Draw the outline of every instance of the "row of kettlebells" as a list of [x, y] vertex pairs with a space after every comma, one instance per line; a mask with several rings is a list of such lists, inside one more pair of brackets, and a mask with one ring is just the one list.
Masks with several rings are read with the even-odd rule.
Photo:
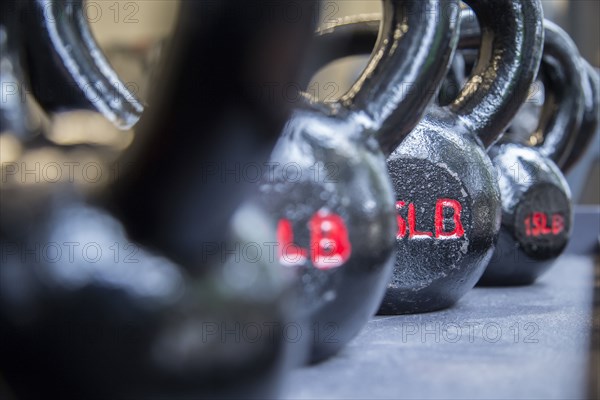
[[[532, 283], [566, 247], [573, 217], [569, 192], [561, 172], [574, 165], [597, 127], [598, 114], [598, 76], [582, 60], [567, 34], [544, 19], [537, 0], [467, 1], [474, 14], [462, 10], [458, 1], [384, 1], [382, 18], [354, 17], [319, 30], [311, 42], [316, 2], [250, 0], [245, 6], [226, 0], [219, 2], [183, 2], [172, 42], [165, 50], [162, 76], [137, 126], [134, 142], [123, 154], [119, 179], [90, 193], [71, 182], [25, 185], [2, 179], [0, 233], [4, 247], [0, 275], [0, 372], [18, 398], [39, 398], [51, 394], [66, 398], [173, 398], [273, 396], [281, 376], [295, 364], [320, 361], [338, 352], [375, 313], [396, 314], [433, 311], [453, 305], [478, 282], [501, 285]], [[143, 109], [102, 56], [86, 26], [81, 3], [30, 0], [3, 11], [2, 27], [3, 66], [10, 65], [11, 80], [28, 89], [25, 101], [2, 106], [2, 135], [17, 136], [26, 152], [34, 144], [60, 150], [60, 146], [43, 139], [49, 111], [92, 106], [122, 128], [135, 124]], [[366, 67], [351, 89], [335, 102], [319, 102], [302, 92], [293, 107], [283, 98], [264, 96], [264, 85], [304, 81], [331, 60], [360, 53], [373, 53]], [[544, 84], [546, 95], [537, 130], [529, 135], [509, 127], [537, 77]], [[206, 166], [266, 165], [273, 167], [259, 185], [206, 172]], [[449, 79], [461, 86], [455, 98], [443, 106], [431, 101]], [[317, 179], [315, 169], [333, 166], [332, 179]], [[35, 111], [43, 122], [37, 130], [27, 121]], [[63, 257], [48, 257], [49, 248], [68, 249]], [[293, 20], [280, 10], [300, 7]], [[134, 249], [133, 263], [119, 254]], [[249, 19], [246, 9], [263, 10]], [[291, 180], [287, 168], [293, 165], [297, 173]], [[24, 31], [14, 16], [26, 21]]]
[[[580, 157], [596, 131], [598, 119], [598, 73], [581, 58], [574, 43], [562, 29], [549, 21], [544, 21], [543, 55], [537, 79], [546, 91], [546, 99], [538, 115], [527, 116], [540, 121], [534, 131], [528, 132], [518, 125], [519, 114], [503, 136], [486, 139], [491, 133], [490, 129], [485, 130], [482, 142], [491, 141], [487, 151], [499, 184], [501, 207], [501, 225], [498, 244], [492, 258], [479, 264], [486, 269], [482, 276], [473, 266], [475, 262], [462, 264], [455, 261], [463, 257], [458, 248], [467, 249], [472, 236], [468, 231], [482, 227], [471, 220], [471, 200], [462, 200], [469, 192], [462, 183], [450, 189], [456, 179], [431, 171], [435, 166], [447, 170], [448, 161], [432, 166], [432, 159], [438, 159], [437, 152], [451, 152], [452, 145], [440, 144], [440, 137], [432, 139], [417, 135], [419, 125], [387, 159], [388, 169], [394, 183], [398, 211], [397, 256], [394, 279], [390, 284], [380, 312], [392, 314], [435, 310], [453, 304], [464, 292], [441, 295], [435, 284], [454, 289], [472, 287], [474, 282], [466, 283], [463, 273], [470, 274], [483, 285], [520, 285], [532, 283], [547, 270], [567, 244], [571, 228], [572, 213], [569, 190], [562, 173], [569, 170]], [[372, 16], [357, 16], [327, 27], [320, 31], [320, 51], [325, 54], [314, 66], [320, 66], [343, 56], [369, 53], [377, 37], [378, 20]], [[481, 76], [484, 63], [473, 50], [483, 46], [478, 20], [471, 10], [461, 10], [461, 34], [444, 89], [452, 94], [457, 87], [463, 91], [477, 91], [483, 82]], [[463, 94], [457, 93], [449, 101], [437, 100], [450, 110], [462, 101]], [[420, 94], [429, 93], [424, 86], [410, 82], [410, 89]], [[531, 89], [517, 86], [505, 92], [505, 96]], [[462, 158], [457, 163], [471, 169], [473, 162]], [[471, 71], [468, 82], [465, 77], [465, 55]], [[336, 52], [325, 53], [326, 45], [336, 46]], [[492, 113], [496, 110], [490, 105], [486, 110]], [[397, 300], [407, 295], [407, 303]], [[431, 107], [428, 112], [433, 113], [438, 107]], [[428, 115], [419, 124], [424, 126]], [[422, 297], [415, 294], [424, 289]], [[471, 256], [476, 253], [463, 252]]]

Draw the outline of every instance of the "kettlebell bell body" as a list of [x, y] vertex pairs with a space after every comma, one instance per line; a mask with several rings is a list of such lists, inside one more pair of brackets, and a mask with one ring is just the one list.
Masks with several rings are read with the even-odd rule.
[[[500, 193], [493, 165], [486, 153], [486, 147], [494, 142], [515, 113], [536, 73], [539, 64], [543, 34], [541, 27], [541, 11], [539, 2], [476, 2], [468, 2], [487, 32], [494, 32], [494, 40], [484, 35], [482, 48], [487, 50], [487, 55], [482, 51], [476, 67], [457, 98], [446, 109], [432, 107], [420, 124], [388, 159], [388, 168], [395, 183], [398, 212], [397, 258], [395, 272], [379, 312], [389, 314], [430, 311], [451, 306], [476, 284], [493, 254], [500, 226]], [[521, 59], [524, 53], [529, 55], [526, 60]]]

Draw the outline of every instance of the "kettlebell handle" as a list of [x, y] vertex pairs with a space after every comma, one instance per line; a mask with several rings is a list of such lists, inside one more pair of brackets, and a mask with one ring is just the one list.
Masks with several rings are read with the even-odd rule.
[[539, 129], [542, 134], [543, 141], [539, 148], [541, 153], [555, 162], [559, 165], [568, 157], [575, 139], [579, 130], [584, 109], [583, 84], [587, 77], [581, 57], [576, 46], [565, 31], [550, 21], [545, 21], [545, 39], [542, 69], [544, 69], [542, 77], [545, 81], [545, 86], [549, 88], [554, 98], [555, 105], [552, 109], [544, 108], [541, 120], [546, 122]]
[[[128, 129], [138, 121], [143, 110], [143, 106], [132, 91], [121, 81], [97, 44], [89, 28], [83, 8], [83, 0], [58, 1], [54, 0], [29, 0], [26, 5], [28, 22], [23, 32], [27, 40], [32, 88], [35, 96], [44, 108], [51, 110], [87, 108], [95, 108], [119, 128]], [[77, 93], [67, 93], [69, 88], [74, 88]], [[47, 93], [49, 87], [55, 93]]]
[[[527, 95], [529, 86], [533, 82], [540, 64], [543, 39], [542, 11], [538, 0], [471, 0], [467, 2], [477, 14], [483, 33], [481, 39], [477, 28], [477, 44], [482, 44], [477, 66], [456, 99], [447, 108], [466, 124], [470, 130], [478, 135], [484, 145], [488, 147], [495, 142], [508, 125]], [[320, 60], [322, 66], [337, 57], [370, 52], [369, 42], [366, 38], [369, 34], [374, 35], [373, 16], [359, 17], [319, 31], [320, 41], [331, 35], [327, 40], [332, 43], [341, 43], [344, 38], [350, 43], [345, 47], [340, 47], [331, 57]], [[385, 137], [396, 135], [397, 143], [401, 142], [406, 135], [414, 126], [401, 124], [404, 117], [400, 112], [385, 123], [391, 125], [392, 129], [381, 129], [379, 134]], [[421, 78], [429, 80], [437, 85], [442, 79], [436, 80], [434, 76], [423, 74]], [[533, 49], [541, 49], [525, 56], [522, 54]], [[356, 88], [365, 83], [359, 80], [355, 85]], [[422, 91], [414, 91], [423, 99]], [[336, 39], [340, 27], [341, 38]], [[406, 60], [413, 60], [407, 52]], [[369, 75], [369, 67], [363, 74]], [[437, 72], [446, 74], [447, 69]], [[385, 32], [383, 24], [379, 31]], [[461, 17], [461, 31], [464, 22]], [[377, 43], [382, 41], [381, 33]], [[373, 53], [376, 58], [378, 48]], [[389, 93], [402, 93], [398, 90]]]
[[486, 148], [492, 145], [504, 131], [527, 96], [529, 87], [536, 77], [541, 58], [541, 50], [544, 38], [542, 9], [538, 0], [465, 0], [477, 16], [481, 31], [481, 43], [478, 60], [475, 68], [458, 96], [448, 107], [471, 131], [476, 133]]
[[[453, 53], [447, 51], [448, 46], [455, 47], [457, 39], [455, 33], [460, 8], [456, 0], [435, 1], [431, 0], [414, 1], [391, 0], [383, 0], [383, 15], [376, 44], [366, 68], [350, 89], [334, 103], [334, 107], [346, 109], [351, 117], [365, 124], [370, 132], [379, 132], [383, 135], [377, 138], [385, 154], [389, 154], [417, 124], [424, 110], [429, 103], [429, 97], [423, 96], [424, 90], [408, 90], [407, 83], [423, 89], [444, 77], [445, 71], [440, 71], [436, 64], [431, 62], [431, 55], [446, 54], [449, 59]], [[367, 22], [374, 30], [373, 16], [367, 16], [371, 22]], [[330, 28], [326, 27], [319, 32], [325, 35]], [[443, 12], [449, 15], [441, 17]], [[395, 112], [398, 108], [403, 112]], [[331, 54], [341, 54], [335, 51]], [[348, 20], [351, 25], [353, 20]]]
[[563, 172], [567, 172], [576, 164], [586, 151], [591, 140], [596, 134], [600, 117], [599, 113], [600, 105], [600, 78], [598, 72], [587, 61], [583, 60], [584, 67], [587, 73], [582, 87], [584, 92], [584, 97], [585, 101], [583, 117], [571, 149], [567, 158], [559, 163], [559, 166]]
[[[546, 99], [535, 136], [543, 140], [536, 146], [543, 155], [551, 159], [559, 165], [569, 156], [580, 125], [584, 107], [583, 88], [582, 83], [588, 79], [580, 56], [576, 46], [565, 31], [549, 20], [544, 20], [544, 42], [542, 60], [538, 75], [542, 79], [550, 94], [551, 99]], [[466, 13], [461, 15], [462, 33], [458, 48], [470, 48], [477, 47], [480, 34], [479, 28], [472, 18], [465, 17]]]

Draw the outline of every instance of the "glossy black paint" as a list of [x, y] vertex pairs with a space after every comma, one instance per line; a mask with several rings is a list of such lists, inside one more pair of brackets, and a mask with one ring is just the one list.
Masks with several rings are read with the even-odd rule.
[[[470, 5], [484, 29], [480, 54], [477, 66], [456, 99], [448, 107], [431, 106], [422, 120], [387, 159], [388, 170], [393, 182], [397, 201], [404, 202], [405, 206], [397, 205], [401, 214], [410, 202], [415, 205], [415, 231], [430, 232], [432, 237], [408, 239], [408, 235], [398, 235], [394, 273], [379, 312], [383, 314], [393, 314], [431, 311], [451, 306], [475, 285], [491, 258], [500, 228], [501, 202], [496, 173], [486, 151], [504, 130], [527, 95], [527, 90], [535, 77], [539, 65], [543, 35], [541, 7], [538, 1], [470, 1]], [[459, 201], [464, 212], [461, 219], [465, 236], [435, 240], [435, 203], [444, 199]], [[442, 231], [452, 232], [455, 228], [453, 215], [442, 209]], [[368, 51], [363, 48], [355, 48], [345, 55]], [[408, 215], [400, 214], [401, 218], [407, 223]], [[391, 132], [380, 131], [379, 135], [387, 135]]]
[[[124, 232], [124, 226], [113, 216], [70, 193], [39, 187], [28, 191], [2, 190], [3, 211], [21, 214], [20, 224], [35, 224], [35, 232], [26, 232], [26, 238], [19, 237], [13, 226], [6, 225], [8, 218], [3, 218], [2, 237], [5, 254], [1, 269], [0, 322], [0, 363], [4, 380], [19, 399], [61, 398], [65, 399], [196, 398], [254, 398], [275, 397], [283, 374], [302, 359], [306, 348], [302, 343], [294, 344], [296, 332], [288, 333], [283, 328], [296, 323], [290, 288], [281, 272], [264, 260], [259, 263], [237, 262], [231, 256], [225, 262], [190, 266], [178, 265], [158, 251], [151, 251], [132, 241]], [[268, 226], [249, 236], [242, 228], [234, 228], [229, 245], [271, 242]], [[240, 210], [235, 217], [257, 227], [269, 218], [252, 210]], [[21, 250], [49, 246], [51, 252], [61, 246], [63, 256], [54, 261], [56, 253], [46, 256], [40, 253], [23, 260]], [[94, 244], [89, 254], [95, 260], [95, 248], [101, 248], [102, 255], [98, 261], [86, 260], [81, 249], [90, 242]], [[197, 267], [214, 268], [220, 272], [198, 276], [192, 273]], [[63, 243], [74, 243], [74, 257], [70, 261]], [[17, 254], [5, 255], [15, 249]]]
[[[583, 86], [588, 80], [584, 65], [575, 45], [564, 31], [550, 21], [545, 21], [545, 43], [540, 75], [546, 91], [546, 97], [540, 118], [540, 123], [536, 131], [541, 133], [544, 142], [537, 146], [529, 146], [510, 142], [510, 137], [490, 149], [490, 155], [498, 172], [503, 205], [502, 228], [496, 252], [480, 281], [481, 285], [517, 285], [533, 283], [537, 278], [549, 269], [568, 243], [572, 226], [572, 208], [570, 190], [556, 162], [567, 157], [571, 151], [572, 141], [578, 134], [585, 106]], [[538, 228], [533, 227], [533, 217], [538, 219]], [[541, 213], [536, 218], [534, 213]]]
[[[271, 157], [271, 162], [278, 163], [273, 179], [265, 179], [261, 185], [262, 197], [275, 217], [290, 220], [295, 236], [293, 241], [302, 248], [315, 248], [323, 244], [310, 242], [308, 231], [311, 218], [319, 212], [339, 215], [346, 225], [351, 252], [346, 262], [328, 269], [318, 269], [310, 259], [290, 267], [297, 276], [303, 295], [304, 310], [310, 322], [309, 330], [314, 335], [310, 361], [315, 362], [335, 354], [356, 334], [377, 309], [391, 273], [396, 224], [394, 216], [393, 191], [385, 166], [385, 153], [403, 140], [403, 135], [390, 131], [390, 126], [400, 126], [402, 132], [408, 132], [417, 122], [434, 93], [427, 97], [401, 90], [405, 82], [422, 82], [435, 86], [430, 80], [437, 76], [441, 80], [457, 39], [456, 18], [441, 19], [442, 11], [455, 10], [458, 15], [458, 4], [453, 1], [443, 2], [444, 8], [436, 1], [395, 1], [385, 1], [380, 36], [369, 64], [355, 85], [340, 99], [333, 103], [318, 103], [308, 100], [297, 109], [288, 123]], [[288, 165], [299, 166], [301, 178], [297, 181], [283, 178], [282, 171]], [[320, 165], [329, 167], [332, 174], [315, 179], [314, 168]], [[327, 56], [328, 50], [318, 53]]]
[[[281, 331], [287, 322], [297, 323], [292, 290], [285, 272], [265, 256], [253, 262], [203, 253], [203, 244], [239, 245], [256, 244], [267, 254], [264, 243], [274, 242], [275, 224], [267, 213], [254, 204], [247, 185], [203, 179], [200, 161], [263, 162], [287, 115], [286, 106], [279, 98], [267, 103], [250, 90], [266, 79], [294, 79], [311, 33], [315, 3], [302, 3], [302, 18], [293, 24], [281, 19], [267, 17], [253, 25], [236, 1], [220, 1], [217, 8], [206, 2], [183, 2], [175, 40], [180, 47], [164, 59], [168, 65], [153, 96], [158, 111], [142, 118], [139, 135], [130, 151], [123, 156], [122, 178], [98, 196], [83, 196], [78, 186], [43, 183], [32, 185], [0, 185], [2, 208], [0, 222], [3, 256], [0, 266], [0, 371], [18, 399], [60, 398], [93, 399], [274, 398], [282, 374], [307, 351], [300, 339], [298, 343]], [[92, 263], [76, 250], [72, 262], [66, 252], [57, 260], [54, 253], [22, 257], [21, 250], [62, 243], [97, 244], [104, 254]], [[246, 4], [271, 16], [273, 10], [287, 4], [256, 0]], [[198, 92], [207, 75], [214, 88], [226, 91]], [[229, 26], [227, 34], [236, 40], [235, 53], [222, 36], [224, 26]], [[189, 216], [164, 225], [162, 217], [169, 213]], [[185, 202], [201, 191], [205, 203]], [[248, 146], [238, 150], [230, 145], [235, 139]], [[271, 54], [281, 54], [280, 63], [272, 63]], [[197, 24], [208, 13], [210, 23]], [[187, 240], [194, 229], [198, 235], [193, 241]], [[145, 168], [159, 161], [158, 168]]]
[[124, 129], [130, 128], [138, 121], [143, 110], [143, 106], [137, 98], [135, 93], [126, 83], [121, 81], [100, 49], [89, 28], [83, 0], [58, 1], [54, 0], [26, 0], [20, 5], [23, 9], [20, 30], [20, 34], [26, 39], [24, 43], [31, 84], [32, 93], [46, 111], [51, 112], [72, 109], [92, 109], [100, 112], [118, 127]]
[[584, 92], [585, 102], [584, 111], [579, 130], [573, 141], [572, 148], [567, 157], [563, 161], [559, 161], [558, 164], [564, 173], [570, 171], [573, 167], [585, 153], [589, 147], [589, 143], [596, 133], [600, 116], [600, 79], [598, 70], [591, 66], [587, 61], [583, 60], [587, 74], [587, 79], [582, 83]]

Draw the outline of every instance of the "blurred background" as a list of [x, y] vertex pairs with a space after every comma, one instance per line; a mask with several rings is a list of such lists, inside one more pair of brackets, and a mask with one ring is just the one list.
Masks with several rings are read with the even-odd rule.
[[[87, 1], [86, 10], [92, 31], [114, 67], [125, 82], [132, 83], [141, 99], [146, 99], [156, 65], [160, 58], [161, 49], [165, 44], [176, 22], [179, 0], [145, 0], [141, 1], [121, 0], [119, 1]], [[583, 56], [596, 68], [600, 66], [600, 25], [598, 21], [600, 14], [600, 1], [594, 0], [542, 0], [545, 16], [562, 26], [573, 38]], [[311, 94], [321, 99], [331, 100], [344, 93], [358, 75], [366, 62], [367, 57], [352, 57], [334, 62], [319, 72], [306, 89]], [[600, 137], [597, 132], [586, 156], [568, 176], [575, 201], [583, 205], [600, 205]], [[322, 0], [318, 24], [323, 25], [345, 16], [361, 13], [381, 13], [381, 4], [380, 0]]]

